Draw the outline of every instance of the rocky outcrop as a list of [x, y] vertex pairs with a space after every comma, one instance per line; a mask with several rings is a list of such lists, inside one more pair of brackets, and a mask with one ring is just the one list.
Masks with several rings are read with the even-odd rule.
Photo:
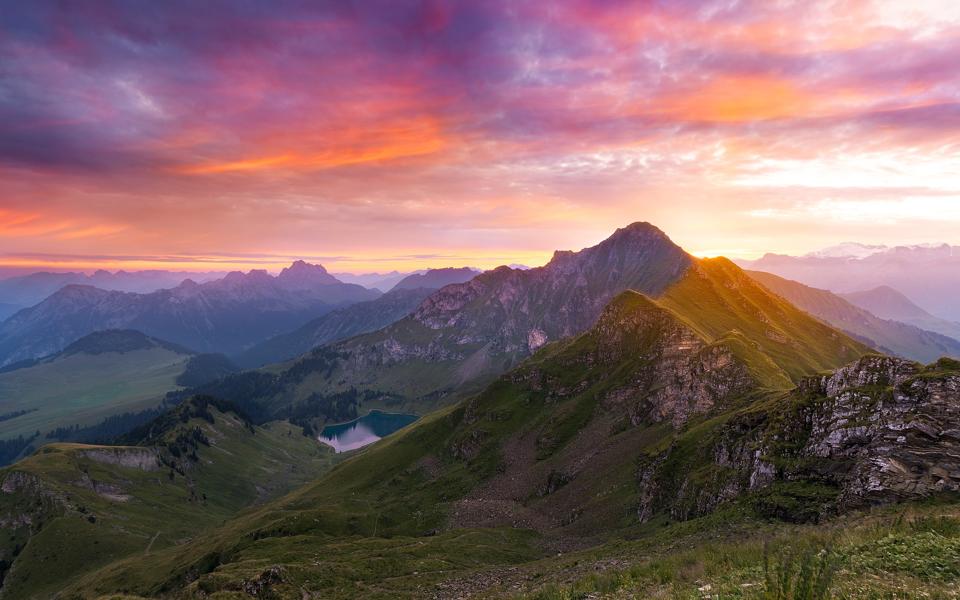
[[613, 302], [597, 323], [598, 355], [611, 364], [621, 362], [631, 355], [641, 363], [626, 379], [624, 383], [603, 394], [601, 404], [606, 410], [626, 413], [633, 425], [669, 421], [676, 427], [681, 427], [691, 416], [707, 412], [727, 399], [742, 394], [756, 385], [746, 366], [736, 358], [731, 350], [723, 344], [709, 344], [670, 312], [638, 294], [626, 293]]
[[106, 464], [138, 469], [144, 471], [153, 471], [160, 468], [159, 452], [156, 448], [119, 446], [117, 447], [98, 447], [81, 451], [81, 455], [96, 462]]
[[688, 433], [665, 452], [642, 462], [638, 477], [642, 497], [638, 515], [643, 520], [662, 510], [679, 519], [707, 513], [726, 501], [746, 497], [758, 500], [780, 517], [803, 520], [862, 506], [919, 498], [946, 491], [960, 491], [960, 364], [946, 359], [926, 367], [905, 360], [883, 356], [868, 356], [830, 375], [807, 379], [790, 395], [775, 402], [771, 408], [739, 414], [709, 432]]
[[937, 367], [926, 373], [913, 363], [888, 357], [869, 357], [822, 380], [819, 391], [827, 397], [811, 414], [811, 432], [803, 452], [835, 462], [851, 463], [852, 467], [842, 480], [841, 505], [855, 505], [926, 496], [941, 491], [960, 491], [960, 373], [937, 372]]
[[19, 471], [8, 471], [0, 486], [0, 490], [5, 494], [12, 494], [27, 490], [38, 492], [42, 491], [42, 484], [40, 478], [31, 474]]

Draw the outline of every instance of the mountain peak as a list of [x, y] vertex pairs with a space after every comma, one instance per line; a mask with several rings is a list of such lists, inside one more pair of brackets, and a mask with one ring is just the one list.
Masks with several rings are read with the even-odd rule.
[[289, 289], [298, 289], [309, 288], [316, 285], [327, 285], [340, 283], [340, 281], [328, 273], [326, 269], [321, 265], [308, 263], [302, 260], [296, 260], [288, 267], [284, 268], [278, 276], [277, 279], [283, 286]]
[[678, 246], [659, 228], [647, 222], [634, 222], [624, 227], [616, 229], [611, 235], [596, 246], [574, 254], [582, 254], [590, 250], [602, 247], [635, 247], [639, 245], [653, 247], [657, 246], [686, 253]]
[[637, 221], [616, 230], [611, 236], [612, 239], [618, 236], [635, 235], [655, 235], [663, 238], [667, 238], [666, 234], [656, 226], [648, 222], [642, 221]]
[[291, 273], [306, 272], [321, 273], [325, 274], [329, 272], [322, 265], [318, 264], [307, 263], [306, 261], [300, 260], [295, 260], [290, 266], [285, 268], [281, 273]]
[[594, 246], [578, 251], [557, 251], [545, 268], [558, 274], [570, 275], [574, 272], [580, 272], [590, 279], [601, 279], [608, 283], [619, 282], [623, 285], [621, 289], [637, 289], [645, 293], [655, 296], [672, 283], [678, 280], [692, 263], [691, 257], [661, 230], [648, 222], [635, 222], [617, 230], [606, 239]]

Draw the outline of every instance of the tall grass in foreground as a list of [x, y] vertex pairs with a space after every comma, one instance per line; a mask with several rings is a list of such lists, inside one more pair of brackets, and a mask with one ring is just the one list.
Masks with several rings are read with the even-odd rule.
[[834, 577], [839, 569], [839, 562], [836, 556], [827, 548], [806, 547], [798, 552], [788, 548], [781, 551], [778, 556], [772, 556], [767, 548], [764, 555], [764, 580], [762, 598], [766, 600], [824, 600], [831, 597], [831, 587]]

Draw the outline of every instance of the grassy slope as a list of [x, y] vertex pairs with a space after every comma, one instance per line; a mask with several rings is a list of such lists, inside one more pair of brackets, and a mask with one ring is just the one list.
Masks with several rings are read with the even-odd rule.
[[[198, 463], [184, 459], [184, 475], [165, 467], [148, 471], [97, 461], [88, 454], [91, 449], [105, 448], [123, 454], [127, 448], [89, 446], [77, 444], [51, 444], [13, 466], [0, 471], [0, 480], [16, 472], [32, 477], [42, 489], [0, 495], [0, 516], [7, 519], [27, 514], [33, 525], [10, 528], [0, 540], [0, 549], [8, 561], [16, 546], [23, 546], [3, 585], [3, 598], [46, 598], [73, 578], [84, 575], [93, 568], [131, 555], [148, 556], [197, 537], [205, 530], [224, 521], [249, 504], [268, 499], [308, 481], [329, 468], [335, 457], [315, 440], [302, 436], [300, 429], [285, 423], [273, 423], [251, 430], [235, 415], [210, 409], [215, 423], [194, 417], [164, 434], [164, 440], [171, 441], [179, 434], [200, 427], [212, 446], [197, 445]], [[99, 492], [107, 490], [129, 497], [125, 500], [112, 499]], [[96, 491], [83, 482], [93, 480], [101, 486]]]
[[326, 477], [281, 499], [241, 515], [189, 545], [155, 552], [148, 560], [133, 556], [91, 574], [69, 592], [88, 597], [124, 589], [151, 596], [176, 590], [198, 574], [201, 578], [189, 586], [194, 592], [232, 589], [245, 579], [255, 578], [272, 565], [284, 565], [297, 581], [313, 590], [323, 590], [324, 597], [393, 597], [397, 594], [408, 594], [426, 582], [437, 581], [463, 570], [522, 562], [540, 555], [531, 547], [531, 532], [495, 530], [448, 532], [422, 537], [443, 524], [443, 505], [475, 484], [477, 475], [461, 463], [434, 480], [414, 466], [438, 441], [449, 435], [458, 417], [449, 409], [427, 417], [403, 435], [389, 437], [332, 470]]
[[[851, 598], [953, 597], [960, 580], [960, 505], [954, 497], [856, 514], [812, 526], [757, 519], [744, 502], [730, 505], [713, 515], [685, 522], [670, 522], [661, 518], [647, 524], [623, 526], [589, 549], [561, 553], [545, 550], [544, 537], [528, 530], [496, 528], [448, 530], [425, 536], [442, 515], [442, 507], [483, 475], [482, 460], [465, 470], [448, 463], [432, 478], [415, 465], [435, 456], [424, 449], [457, 438], [458, 408], [434, 414], [405, 435], [390, 438], [336, 468], [321, 481], [229, 522], [198, 543], [159, 552], [147, 559], [132, 558], [90, 575], [76, 592], [87, 598], [123, 588], [149, 597], [171, 594], [187, 597], [243, 598], [243, 583], [272, 580], [270, 590], [281, 598], [309, 592], [325, 598], [432, 597], [436, 594], [549, 599], [658, 597], [701, 599], [704, 585], [725, 598], [763, 598], [763, 555], [771, 553], [773, 564], [804, 548], [831, 547], [837, 572], [833, 587]], [[488, 390], [489, 413], [511, 407], [509, 388]], [[543, 411], [541, 403], [533, 403], [523, 418]], [[514, 429], [509, 420], [497, 420], [504, 432]], [[192, 572], [200, 578], [178, 592]], [[271, 569], [280, 576], [270, 580]]]
[[658, 301], [663, 305], [672, 309], [708, 339], [714, 339], [734, 331], [740, 332], [795, 381], [803, 376], [839, 367], [852, 361], [870, 351], [868, 347], [812, 317], [759, 285], [737, 266], [726, 258], [698, 259], [696, 269], [691, 269], [682, 280], [667, 290]]
[[37, 408], [34, 412], [0, 423], [0, 438], [15, 437], [20, 434], [29, 435], [38, 430], [44, 432], [62, 426], [93, 424], [110, 415], [128, 411], [134, 411], [157, 405], [165, 392], [177, 387], [175, 380], [183, 371], [190, 356], [154, 346], [150, 349], [119, 353], [86, 354], [81, 353], [60, 357], [50, 362], [0, 374], [0, 413]]
[[[673, 433], [668, 425], [636, 428], [621, 426], [616, 417], [595, 418], [598, 397], [624, 383], [647, 365], [646, 351], [629, 352], [615, 368], [580, 360], [597, 350], [603, 335], [594, 330], [572, 340], [549, 345], [520, 368], [515, 378], [503, 378], [486, 389], [474, 402], [436, 412], [405, 432], [366, 449], [312, 485], [232, 521], [195, 544], [162, 553], [146, 561], [134, 558], [115, 564], [85, 580], [83, 589], [90, 595], [128, 587], [142, 594], [165, 593], [187, 584], [191, 573], [200, 573], [200, 578], [187, 587], [192, 592], [236, 589], [241, 581], [258, 578], [269, 565], [283, 565], [289, 584], [327, 595], [349, 597], [358, 593], [358, 588], [340, 587], [356, 576], [369, 596], [415, 593], [416, 588], [460, 573], [542, 555], [556, 538], [605, 534], [633, 526], [637, 492], [633, 462], [638, 453], [654, 453], [669, 443]], [[537, 470], [548, 470], [552, 464], [564, 465], [582, 451], [576, 434], [596, 423], [602, 432], [599, 467], [565, 489], [568, 499], [578, 501], [582, 515], [559, 532], [523, 533], [500, 528], [443, 530], [456, 503], [503, 468], [502, 444], [530, 431], [546, 432], [550, 443], [541, 447]], [[764, 365], [758, 372], [777, 388], [790, 384], [781, 371], [765, 362], [745, 334], [730, 334], [714, 343], [736, 345], [749, 362]], [[555, 389], [577, 386], [580, 391], [557, 400], [547, 391], [533, 392], [522, 383], [526, 371], [542, 372]], [[620, 299], [622, 311], [644, 310], [675, 314], [639, 294], [624, 294]], [[407, 561], [392, 560], [384, 573], [367, 566], [409, 545], [418, 549], [417, 559]], [[521, 510], [553, 512], [552, 502], [532, 496]], [[456, 564], [447, 553], [453, 544], [468, 564]], [[319, 557], [324, 569], [311, 566], [309, 557]], [[423, 538], [426, 532], [442, 530], [441, 534]], [[437, 563], [428, 571], [422, 561]], [[644, 348], [644, 339], [631, 341]]]
[[[774, 577], [792, 572], [794, 584], [803, 558], [813, 555], [813, 565], [828, 564], [835, 574], [829, 580], [830, 598], [867, 598], [872, 599], [955, 598], [960, 580], [960, 505], [956, 498], [944, 497], [922, 503], [881, 508], [814, 525], [796, 525], [755, 519], [735, 506], [703, 518], [681, 523], [652, 523], [629, 539], [621, 539], [593, 549], [529, 563], [505, 575], [495, 586], [482, 591], [483, 596], [545, 600], [573, 600], [579, 598], [672, 598], [696, 600], [706, 597], [730, 599], [809, 598], [816, 596], [777, 596], [765, 582], [765, 563]], [[466, 578], [464, 588], [477, 592], [477, 583]], [[820, 551], [825, 553], [826, 560], [815, 558]]]

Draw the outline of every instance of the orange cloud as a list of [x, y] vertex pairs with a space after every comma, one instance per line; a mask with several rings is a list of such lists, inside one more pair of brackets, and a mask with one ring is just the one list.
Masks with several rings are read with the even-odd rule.
[[0, 235], [11, 235], [13, 229], [21, 227], [39, 218], [38, 214], [13, 211], [9, 210], [0, 209]]
[[[329, 147], [319, 151], [304, 150], [273, 153], [260, 157], [231, 161], [190, 166], [179, 169], [181, 173], [196, 175], [243, 171], [256, 171], [277, 168], [308, 169], [323, 169], [367, 163], [380, 162], [433, 154], [445, 147], [448, 142], [436, 120], [428, 118], [420, 118], [389, 126], [369, 129], [351, 129], [321, 133], [299, 141], [302, 146], [312, 146], [314, 138], [323, 137]], [[284, 135], [278, 142], [291, 143]]]
[[125, 226], [119, 225], [103, 224], [101, 225], [95, 225], [71, 229], [62, 233], [57, 234], [58, 238], [66, 240], [78, 239], [92, 237], [99, 237], [106, 236], [118, 233], [127, 229]]
[[0, 209], [0, 238], [15, 238], [52, 236], [59, 239], [68, 240], [109, 235], [124, 230], [125, 226], [105, 223], [89, 225], [88, 223], [69, 220], [45, 218], [44, 214]]
[[179, 171], [188, 174], [214, 174], [227, 172], [259, 170], [276, 166], [288, 164], [296, 159], [296, 155], [286, 154], [285, 155], [273, 156], [259, 158], [208, 164], [184, 168]]
[[713, 79], [699, 88], [663, 98], [658, 101], [663, 106], [657, 112], [666, 113], [676, 118], [693, 121], [734, 122], [783, 118], [809, 115], [817, 109], [817, 99], [787, 79], [769, 76], [724, 76]]

